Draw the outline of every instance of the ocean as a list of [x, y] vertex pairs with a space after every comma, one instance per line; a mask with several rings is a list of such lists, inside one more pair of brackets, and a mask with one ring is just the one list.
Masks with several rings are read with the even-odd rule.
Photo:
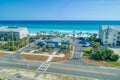
[[74, 20], [17, 20], [15, 21], [0, 21], [0, 26], [14, 26], [23, 27], [27, 27], [30, 33], [36, 33], [42, 31], [50, 32], [51, 31], [55, 31], [65, 33], [72, 33], [74, 30], [76, 33], [80, 32], [87, 33], [85, 32], [98, 33], [99, 31], [99, 27], [102, 25], [120, 25], [120, 21], [90, 21], [86, 20], [88, 21], [76, 20], [78, 21]]

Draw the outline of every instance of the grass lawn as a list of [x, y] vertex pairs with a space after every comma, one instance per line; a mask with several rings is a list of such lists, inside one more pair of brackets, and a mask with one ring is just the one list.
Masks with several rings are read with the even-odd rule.
[[120, 61], [116, 62], [109, 62], [107, 63], [114, 67], [120, 67]]
[[0, 78], [0, 80], [12, 80], [10, 79], [4, 78]]

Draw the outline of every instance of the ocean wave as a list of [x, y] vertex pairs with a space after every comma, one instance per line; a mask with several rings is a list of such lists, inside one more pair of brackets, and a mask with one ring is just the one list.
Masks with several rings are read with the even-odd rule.
[[41, 30], [36, 29], [34, 30], [33, 28], [32, 30], [28, 30], [33, 33], [34, 31], [34, 33], [42, 31], [43, 31], [47, 32], [45, 33], [54, 32], [67, 33], [73, 33], [73, 31], [75, 31], [75, 33], [79, 33], [80, 32], [85, 33], [89, 32], [87, 33], [98, 33], [100, 31], [96, 30], [63, 30], [53, 29], [39, 29]]

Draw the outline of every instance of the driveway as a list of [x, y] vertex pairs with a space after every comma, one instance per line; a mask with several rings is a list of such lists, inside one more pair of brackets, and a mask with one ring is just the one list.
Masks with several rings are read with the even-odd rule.
[[68, 60], [61, 63], [67, 64], [76, 65], [89, 66], [94, 66], [90, 64], [89, 64], [84, 61], [83, 60], [81, 57], [81, 52], [83, 48], [81, 44], [80, 45], [80, 40], [79, 39], [75, 39], [74, 47], [74, 51], [72, 57]]

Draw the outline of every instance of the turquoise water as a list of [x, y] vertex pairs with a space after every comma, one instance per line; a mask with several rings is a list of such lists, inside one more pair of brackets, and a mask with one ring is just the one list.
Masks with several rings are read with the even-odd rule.
[[58, 21], [52, 20], [54, 21], [46, 20], [41, 21], [43, 20], [39, 21], [0, 21], [0, 26], [16, 26], [27, 27], [30, 33], [31, 31], [32, 33], [35, 32], [35, 33], [40, 31], [44, 31], [48, 32], [52, 31], [56, 31], [64, 33], [72, 33], [74, 30], [76, 33], [81, 31], [83, 32], [87, 32], [98, 33], [99, 29], [100, 26], [103, 25], [120, 25], [120, 21]]

